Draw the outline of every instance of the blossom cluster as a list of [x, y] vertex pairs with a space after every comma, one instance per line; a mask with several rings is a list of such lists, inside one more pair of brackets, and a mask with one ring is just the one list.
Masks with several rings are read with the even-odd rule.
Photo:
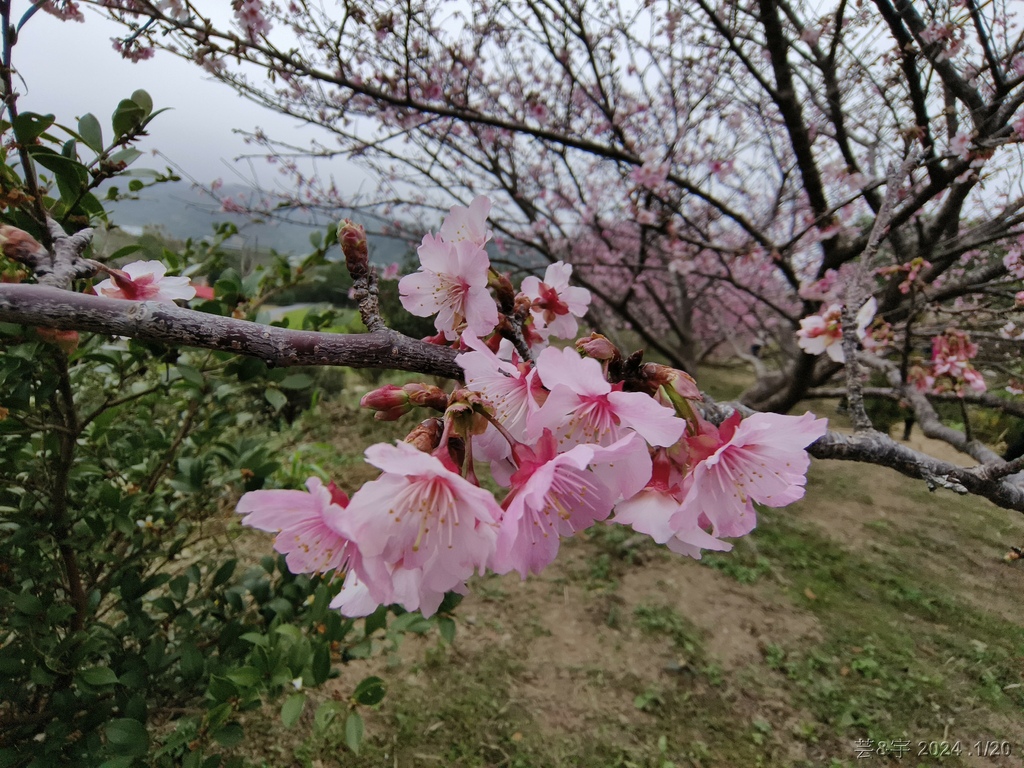
[[[702, 418], [696, 405], [702, 395], [687, 373], [622, 354], [607, 338], [595, 333], [561, 349], [550, 341], [574, 337], [590, 300], [589, 291], [570, 286], [571, 267], [557, 262], [541, 277], [526, 278], [518, 292], [491, 268], [486, 251], [489, 201], [479, 197], [468, 207], [455, 206], [437, 234], [424, 237], [419, 249], [421, 269], [399, 282], [402, 303], [413, 313], [434, 317], [438, 335], [430, 341], [455, 346], [465, 381], [448, 393], [429, 385], [385, 386], [363, 397], [363, 405], [388, 420], [417, 407], [435, 410], [400, 443], [369, 446], [365, 459], [381, 473], [348, 496], [312, 477], [305, 490], [261, 490], [244, 494], [237, 507], [245, 524], [277, 534], [275, 545], [294, 572], [332, 572], [344, 582], [332, 606], [349, 616], [365, 615], [387, 603], [432, 615], [448, 591], [464, 592], [474, 572], [537, 574], [555, 559], [563, 540], [598, 523], [625, 524], [682, 554], [698, 558], [703, 550], [729, 550], [727, 539], [751, 532], [756, 522], [755, 503], [779, 507], [802, 497], [809, 460], [804, 448], [825, 433], [825, 420], [769, 414], [733, 415], [718, 426]], [[501, 491], [497, 495], [481, 487], [478, 475], [485, 467]]]
[[918, 365], [911, 368], [909, 375], [911, 382], [921, 391], [938, 393], [951, 391], [961, 396], [968, 389], [978, 393], [986, 392], [987, 386], [982, 374], [970, 362], [978, 354], [978, 346], [970, 340], [965, 332], [954, 329], [947, 329], [946, 333], [933, 337], [931, 359], [927, 365]]

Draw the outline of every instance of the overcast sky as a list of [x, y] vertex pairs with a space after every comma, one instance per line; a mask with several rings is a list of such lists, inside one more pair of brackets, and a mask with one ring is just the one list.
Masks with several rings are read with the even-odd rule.
[[[251, 151], [241, 137], [232, 133], [232, 128], [263, 128], [268, 135], [285, 137], [294, 142], [297, 123], [243, 99], [223, 84], [212, 81], [201, 68], [165, 53], [135, 64], [125, 60], [112, 48], [111, 38], [124, 35], [123, 29], [84, 6], [86, 23], [62, 22], [45, 13], [37, 13], [22, 31], [13, 54], [13, 63], [25, 82], [15, 84], [22, 96], [19, 102], [21, 110], [56, 114], [57, 120], [74, 128], [77, 118], [89, 111], [96, 115], [104, 129], [104, 138], [110, 140], [110, 117], [119, 101], [141, 87], [150, 93], [156, 108], [173, 107], [153, 122], [150, 135], [138, 147], [144, 150], [158, 150], [197, 181], [206, 184], [220, 177], [228, 184], [238, 180], [229, 167], [233, 158]], [[277, 185], [281, 176], [261, 159], [253, 164], [263, 184]], [[337, 179], [363, 179], [365, 175], [340, 161], [332, 169]], [[169, 163], [158, 157], [143, 157], [135, 165], [163, 170]], [[253, 174], [248, 165], [239, 165], [238, 171], [248, 178]], [[312, 136], [309, 128], [299, 129]]]

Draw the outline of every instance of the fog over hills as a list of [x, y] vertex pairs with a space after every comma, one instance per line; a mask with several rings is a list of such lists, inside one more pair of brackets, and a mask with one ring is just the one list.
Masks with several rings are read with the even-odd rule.
[[[322, 235], [328, 224], [349, 216], [373, 230], [374, 220], [365, 212], [338, 211], [332, 215], [322, 212], [284, 212], [281, 219], [253, 220], [246, 215], [225, 212], [209, 194], [184, 181], [154, 185], [137, 193], [138, 198], [107, 204], [111, 219], [117, 226], [131, 233], [141, 233], [142, 229], [157, 230], [176, 240], [201, 239], [212, 235], [217, 224], [232, 222], [240, 232], [227, 243], [231, 247], [248, 250], [273, 250], [286, 254], [301, 254], [311, 251], [310, 234], [319, 231]], [[413, 250], [405, 239], [370, 235], [369, 239], [371, 258], [374, 262], [385, 264], [402, 261]], [[246, 196], [252, 191], [242, 185], [226, 185], [218, 192], [226, 197]]]

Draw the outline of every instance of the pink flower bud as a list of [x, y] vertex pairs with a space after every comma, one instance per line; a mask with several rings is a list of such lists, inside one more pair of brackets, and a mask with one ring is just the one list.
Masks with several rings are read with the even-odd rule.
[[368, 273], [368, 247], [365, 229], [362, 225], [357, 224], [346, 218], [338, 225], [338, 239], [346, 259], [346, 265], [350, 274], [354, 280], [365, 278]]
[[409, 395], [403, 388], [390, 384], [367, 393], [360, 399], [360, 406], [377, 411], [384, 411], [409, 405]]
[[73, 330], [66, 330], [38, 327], [35, 329], [38, 337], [46, 343], [54, 344], [67, 354], [70, 354], [77, 350], [80, 340], [78, 332]]
[[394, 407], [395, 408], [377, 410], [374, 415], [375, 420], [382, 421], [395, 421], [413, 409], [409, 403], [405, 405]]
[[599, 360], [608, 360], [620, 358], [621, 354], [615, 345], [603, 335], [598, 333], [592, 333], [590, 336], [580, 339], [576, 342], [576, 347], [577, 351], [586, 356]]
[[432, 408], [439, 411], [444, 412], [448, 405], [448, 395], [445, 391], [438, 387], [421, 383], [406, 384], [402, 389], [407, 395], [410, 403], [416, 406]]

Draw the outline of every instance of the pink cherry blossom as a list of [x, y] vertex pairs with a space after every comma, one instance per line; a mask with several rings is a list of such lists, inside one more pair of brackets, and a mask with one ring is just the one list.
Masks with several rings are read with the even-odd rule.
[[455, 243], [467, 240], [482, 249], [491, 238], [493, 233], [486, 227], [486, 222], [491, 206], [490, 200], [484, 196], [478, 196], [467, 206], [453, 206], [442, 224], [439, 234], [444, 241], [451, 243]]
[[261, 530], [277, 533], [273, 548], [286, 556], [286, 563], [292, 573], [315, 574], [333, 571], [346, 574], [341, 591], [332, 603], [332, 607], [342, 606], [347, 616], [367, 616], [386, 600], [374, 599], [367, 585], [357, 577], [356, 566], [361, 562], [360, 554], [355, 544], [338, 531], [349, 501], [346, 495], [332, 483], [327, 487], [315, 476], [306, 481], [307, 492], [295, 490], [260, 490], [243, 494], [235, 510], [243, 515], [242, 524]]
[[700, 436], [686, 440], [696, 461], [685, 481], [685, 495], [679, 510], [669, 522], [674, 529], [684, 529], [707, 521], [716, 537], [744, 536], [757, 525], [753, 502], [775, 507], [784, 506], [803, 497], [809, 460], [805, 447], [826, 433], [826, 419], [817, 419], [810, 412], [798, 417], [758, 412], [745, 419], [735, 413], [717, 429], [702, 423], [706, 429]]
[[534, 368], [501, 359], [484, 343], [470, 334], [463, 334], [462, 339], [472, 351], [458, 355], [456, 361], [465, 373], [465, 385], [467, 389], [479, 393], [487, 403], [493, 407], [496, 417], [510, 434], [517, 439], [525, 439], [527, 418], [537, 407], [534, 394], [540, 385]]
[[100, 282], [94, 287], [98, 294], [111, 298], [141, 301], [145, 300], [169, 303], [179, 300], [190, 300], [196, 296], [196, 289], [190, 285], [190, 278], [182, 276], [166, 276], [166, 266], [158, 261], [137, 261], [111, 272], [111, 279]]
[[986, 392], [987, 385], [982, 375], [970, 362], [978, 353], [978, 346], [970, 340], [965, 332], [949, 328], [944, 334], [933, 338], [931, 366], [931, 379], [928, 390], [938, 392], [951, 390], [962, 396], [964, 385], [977, 393]]
[[436, 314], [435, 328], [451, 341], [464, 329], [477, 336], [487, 336], [498, 323], [497, 307], [488, 289], [488, 272], [490, 265], [486, 252], [478, 245], [467, 239], [452, 243], [429, 234], [424, 237], [418, 250], [421, 266], [420, 270], [401, 279], [399, 283], [400, 300], [407, 311], [417, 316], [426, 317]]
[[600, 364], [597, 360], [582, 357], [572, 348], [559, 349], [547, 348], [538, 357], [536, 368], [542, 382], [550, 391], [543, 405], [528, 420], [528, 435], [538, 437], [548, 428], [566, 444], [593, 443], [607, 445], [625, 436], [628, 430], [634, 430], [653, 446], [667, 446], [677, 441], [685, 430], [685, 421], [675, 416], [673, 409], [661, 405], [644, 393], [621, 391], [621, 385], [612, 386], [605, 378]]
[[629, 178], [640, 187], [655, 189], [662, 185], [666, 180], [670, 171], [668, 163], [662, 161], [656, 152], [649, 151], [642, 154], [641, 158], [642, 164], [632, 169], [629, 174]]
[[616, 506], [613, 522], [631, 526], [634, 530], [649, 535], [659, 544], [666, 544], [670, 550], [700, 559], [702, 550], [727, 551], [733, 548], [731, 544], [719, 540], [701, 528], [699, 517], [692, 514], [684, 516], [679, 515], [684, 494], [678, 482], [681, 477], [664, 450], [659, 450], [654, 460], [651, 480], [645, 488]]
[[950, 141], [950, 152], [962, 159], [969, 159], [970, 153], [970, 149], [973, 139], [973, 135], [969, 132], [962, 132], [955, 135]]
[[[801, 319], [800, 328], [797, 332], [798, 344], [806, 353], [815, 355], [825, 353], [835, 362], [845, 362], [845, 356], [842, 345], [842, 332], [841, 321], [842, 307], [838, 304], [832, 304], [823, 314], [813, 315]], [[877, 301], [872, 297], [860, 309], [857, 314], [857, 337], [863, 342], [866, 336], [866, 329], [871, 323], [877, 309]]]
[[569, 286], [569, 281], [572, 274], [572, 266], [559, 261], [547, 267], [543, 282], [535, 276], [528, 276], [522, 280], [522, 293], [532, 301], [531, 312], [536, 330], [545, 336], [549, 335], [565, 339], [575, 338], [578, 329], [577, 318], [583, 318], [591, 301], [591, 293], [585, 288]]
[[475, 571], [482, 570], [493, 555], [501, 511], [491, 494], [474, 485], [449, 468], [437, 457], [420, 451], [407, 443], [373, 445], [366, 450], [366, 461], [384, 471], [379, 478], [365, 484], [353, 496], [341, 526], [342, 532], [358, 546], [362, 558], [355, 570], [379, 603], [398, 602], [409, 610], [420, 610], [426, 617], [435, 613], [447, 591], [464, 588], [464, 583]]
[[1024, 259], [1022, 259], [1022, 249], [1020, 245], [1015, 244], [1008, 249], [1006, 254], [1003, 259], [1003, 263], [1009, 274], [1018, 279], [1024, 279]]
[[560, 454], [555, 437], [546, 429], [533, 448], [520, 444], [514, 450], [519, 469], [511, 478], [512, 488], [503, 505], [505, 509], [492, 567], [498, 574], [516, 570], [524, 579], [529, 572], [538, 573], [556, 558], [561, 537], [569, 536], [607, 518], [617, 500], [634, 495], [646, 483], [652, 469], [646, 443], [633, 433], [607, 447], [589, 444], [576, 446]]

